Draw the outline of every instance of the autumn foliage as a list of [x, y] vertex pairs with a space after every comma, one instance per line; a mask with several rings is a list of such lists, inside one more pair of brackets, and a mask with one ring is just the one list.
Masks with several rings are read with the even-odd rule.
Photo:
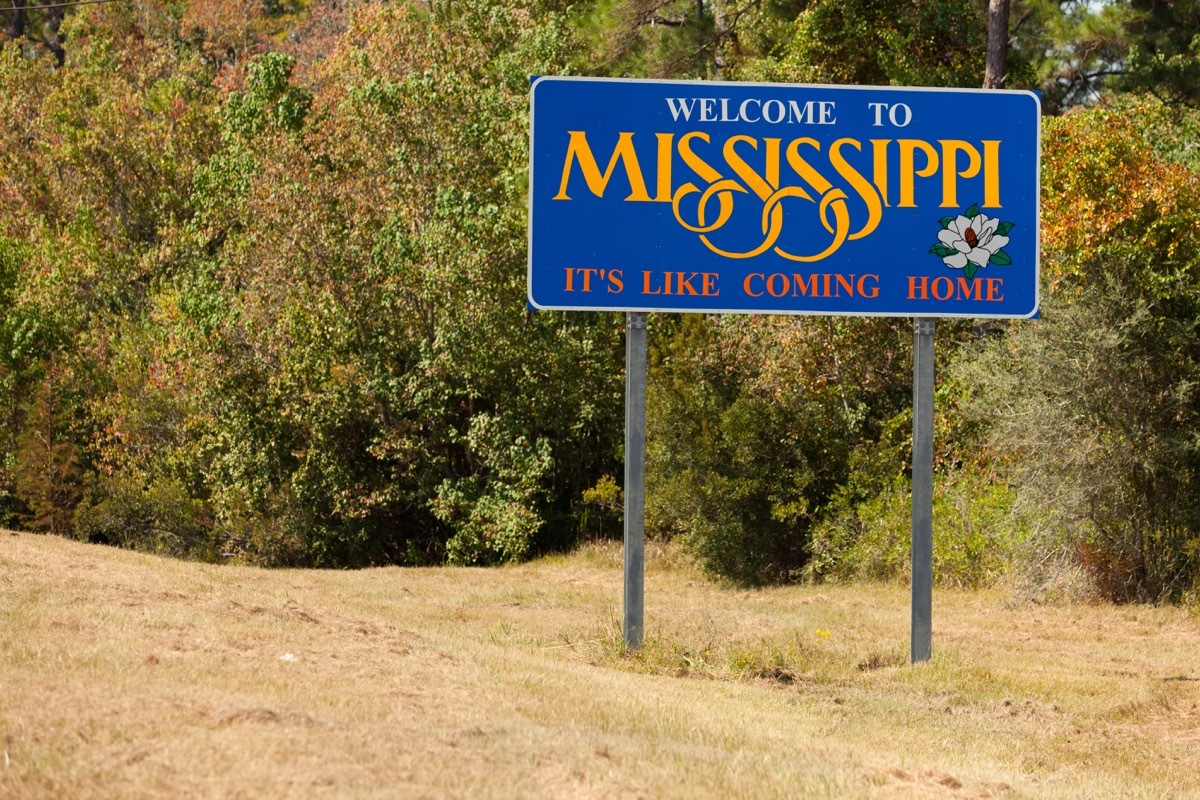
[[[87, 6], [64, 15], [51, 40], [12, 30], [0, 39], [0, 523], [182, 556], [280, 566], [506, 562], [618, 532], [623, 408], [623, 322], [617, 315], [532, 312], [525, 307], [528, 76], [571, 72], [979, 85], [981, 9], [960, 4], [801, 3], [493, 2], [152, 2]], [[937, 447], [938, 571], [945, 582], [980, 585], [1015, 567], [1031, 584], [1080, 570], [1094, 591], [1118, 599], [1185, 598], [1200, 574], [1200, 456], [1194, 441], [1200, 309], [1200, 189], [1194, 169], [1194, 119], [1150, 101], [1128, 100], [1046, 121], [1043, 157], [1043, 322], [1009, 326], [940, 325]], [[741, 583], [898, 577], [906, 570], [911, 331], [904, 320], [654, 317], [651, 322], [649, 522], [652, 535], [680, 538], [709, 573]], [[1071, 27], [1048, 6], [1030, 6], [1011, 80], [1043, 87], [1053, 108], [1104, 88], [1031, 60]], [[858, 21], [872, 19], [871, 48]]]

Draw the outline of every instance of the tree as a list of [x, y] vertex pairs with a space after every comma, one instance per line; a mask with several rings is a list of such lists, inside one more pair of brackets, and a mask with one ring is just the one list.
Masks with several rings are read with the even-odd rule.
[[575, 319], [524, 311], [524, 184], [528, 74], [554, 71], [567, 41], [563, 20], [554, 14], [535, 24], [530, 9], [467, 2], [433, 14], [416, 4], [358, 9], [344, 44], [318, 71], [312, 95], [294, 83], [291, 59], [270, 53], [250, 63], [246, 90], [229, 95], [224, 105], [224, 147], [197, 176], [192, 200], [197, 213], [173, 243], [176, 281], [156, 297], [157, 313], [172, 320], [167, 380], [183, 407], [182, 438], [167, 441], [181, 470], [171, 480], [195, 476], [228, 551], [262, 563], [358, 564], [452, 559], [462, 563], [490, 563], [573, 542], [579, 531], [583, 490], [614, 468], [620, 415], [619, 326], [607, 315]]
[[1018, 500], [1034, 532], [1021, 571], [1036, 586], [1047, 584], [1071, 569], [1084, 569], [1098, 595], [1117, 601], [1176, 601], [1195, 589], [1200, 573], [1200, 453], [1193, 433], [1198, 424], [1195, 386], [1200, 385], [1200, 293], [1199, 178], [1185, 168], [1160, 160], [1143, 137], [1144, 120], [1137, 112], [1096, 110], [1070, 116], [1047, 126], [1044, 161], [1044, 321], [1020, 326], [991, 341], [966, 368], [967, 381], [977, 388], [973, 411], [990, 422], [993, 447], [1014, 454], [1010, 475], [1018, 490]]
[[26, 0], [13, 0], [11, 6], [0, 11], [8, 17], [7, 36], [12, 41], [27, 39], [51, 52], [60, 67], [65, 63], [66, 52], [64, 46], [65, 37], [61, 35], [60, 31], [67, 9], [64, 5], [48, 4], [52, 7], [30, 7], [48, 5], [31, 3]]
[[1200, 106], [1200, 4], [1193, 2], [1167, 2], [1163, 0], [1128, 0], [1132, 13], [1127, 24], [1129, 50], [1127, 55], [1128, 73], [1119, 86], [1128, 90], [1150, 92], [1167, 104]]

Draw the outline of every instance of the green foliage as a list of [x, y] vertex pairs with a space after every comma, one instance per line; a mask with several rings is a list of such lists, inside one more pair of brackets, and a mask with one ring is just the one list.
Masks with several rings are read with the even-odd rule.
[[596, 538], [619, 538], [622, 534], [624, 494], [622, 489], [611, 475], [606, 474], [601, 476], [594, 486], [583, 491], [581, 496], [584, 506], [582, 517], [582, 530], [590, 536], [593, 532]]
[[529, 554], [542, 520], [536, 510], [544, 493], [540, 483], [553, 466], [550, 441], [542, 438], [533, 444], [511, 430], [505, 420], [480, 413], [473, 418], [467, 436], [468, 449], [486, 470], [486, 474], [477, 473], [460, 479], [444, 481], [432, 503], [434, 514], [457, 532], [446, 544], [447, 558], [452, 563], [463, 565], [486, 564], [521, 560]]
[[979, 351], [978, 361], [964, 364], [966, 382], [977, 387], [972, 411], [990, 424], [992, 445], [1015, 456], [1012, 468], [1018, 503], [1032, 526], [1023, 569], [1028, 579], [1052, 583], [1054, 572], [1085, 568], [1098, 595], [1115, 600], [1177, 600], [1193, 589], [1200, 575], [1197, 550], [1200, 539], [1200, 454], [1196, 440], [1196, 389], [1200, 382], [1197, 330], [1200, 326], [1200, 180], [1186, 169], [1163, 162], [1144, 140], [1138, 112], [1097, 111], [1069, 116], [1048, 129], [1045, 158], [1045, 270], [1049, 290], [1040, 324], [1016, 327]]
[[[947, 470], [934, 476], [933, 576], [940, 585], [972, 588], [989, 585], [1006, 572], [1023, 539], [1023, 526], [1014, 515], [1015, 493], [1007, 484], [991, 481], [977, 470]], [[805, 574], [813, 580], [908, 580], [911, 567], [911, 490], [908, 482], [899, 480], [857, 504], [839, 496], [827, 517], [813, 532], [812, 559]]]
[[1192, 108], [1185, 105], [1167, 105], [1154, 98], [1138, 95], [1124, 95], [1114, 99], [1110, 107], [1136, 117], [1145, 140], [1167, 162], [1180, 164], [1200, 175], [1200, 108]]
[[[162, 394], [139, 407], [160, 408], [173, 424], [161, 425], [116, 403], [104, 410], [126, 427], [104, 452], [105, 463], [177, 480], [205, 505], [223, 550], [255, 563], [339, 565], [430, 562], [494, 563], [573, 543], [581, 528], [576, 498], [603, 468], [612, 469], [619, 439], [619, 329], [605, 315], [576, 320], [524, 311], [524, 183], [528, 73], [551, 71], [565, 40], [560, 16], [534, 25], [526, 10], [466, 2], [435, 18], [416, 6], [361, 8], [342, 48], [325, 63], [313, 95], [295, 86], [290, 59], [270, 53], [250, 63], [246, 91], [232, 93], [223, 104], [222, 149], [196, 172], [191, 200], [197, 213], [172, 233], [171, 279], [158, 285], [152, 304], [158, 336], [134, 346], [133, 373], [165, 375]], [[140, 459], [152, 441], [157, 457]]]
[[573, 9], [575, 27], [581, 31], [590, 48], [586, 57], [578, 66], [580, 71], [622, 76], [715, 78], [716, 65], [713, 51], [720, 46], [716, 32], [713, 9], [718, 4], [655, 0], [599, 0], [599, 2], [581, 4]]
[[1124, 89], [1152, 93], [1166, 103], [1200, 107], [1200, 5], [1194, 2], [1165, 2], [1161, 0], [1127, 0], [1132, 12], [1126, 28], [1130, 46], [1127, 56], [1127, 73], [1119, 83]]
[[[534, 313], [525, 310], [528, 76], [580, 72], [640, 76], [978, 86], [983, 69], [983, 4], [862, 0], [495, 2], [353, 4], [317, 20], [309, 3], [122, 4], [63, 16], [62, 52], [0, 44], [0, 522], [179, 555], [281, 566], [507, 562], [620, 531], [623, 326], [617, 315]], [[940, 324], [939, 347], [954, 367], [939, 385], [935, 560], [941, 581], [974, 586], [995, 576], [1008, 558], [1086, 568], [1108, 597], [1177, 598], [1195, 581], [1192, 420], [1198, 266], [1195, 120], [1189, 109], [1130, 99], [1044, 126], [1046, 323], [1016, 327]], [[651, 357], [648, 521], [655, 536], [677, 536], [709, 573], [742, 584], [904, 574], [912, 333], [897, 320], [655, 318]], [[1095, 101], [1114, 66], [1131, 66], [1127, 87], [1151, 77], [1182, 101], [1195, 57], [1188, 9], [1141, 3], [1035, 3], [1015, 6], [1009, 85], [1043, 88], [1048, 109]], [[1033, 431], [1055, 443], [1044, 465], [1022, 436]], [[1186, 502], [1165, 510], [1149, 503], [1166, 492]]]
[[94, 477], [86, 488], [84, 502], [77, 508], [73, 522], [74, 535], [84, 541], [132, 548], [177, 557], [197, 557], [213, 560], [217, 555], [210, 521], [206, 517], [204, 506], [190, 496], [186, 488], [177, 483], [161, 480], [145, 487], [124, 476], [100, 476]]
[[269, 52], [250, 63], [248, 68], [247, 91], [232, 94], [225, 102], [225, 124], [228, 131], [239, 136], [253, 136], [270, 122], [289, 132], [296, 133], [302, 128], [313, 101], [312, 93], [290, 84], [295, 62], [292, 57], [276, 52]]
[[1072, 304], [1046, 302], [1044, 323], [1013, 331], [1004, 343], [984, 352], [972, 373], [980, 388], [977, 412], [994, 419], [993, 442], [1020, 455], [1015, 471], [1020, 503], [1035, 520], [1037, 535], [1027, 556], [1026, 571], [1041, 574], [1045, 564], [1085, 567], [1099, 595], [1116, 601], [1175, 601], [1193, 588], [1200, 575], [1200, 515], [1200, 453], [1195, 442], [1197, 369], [1196, 334], [1200, 319], [1194, 306], [1184, 314], [1178, 304], [1151, 301], [1117, 276], [1129, 268], [1104, 258], [1094, 265], [1105, 270]]
[[982, 6], [944, 1], [895, 4], [889, 0], [817, 0], [807, 4], [797, 15], [782, 41], [765, 57], [747, 60], [736, 73], [742, 79], [790, 82], [885, 85], [979, 86], [982, 82], [986, 35]]
[[771, 341], [751, 335], [752, 322], [731, 318], [712, 319], [688, 315], [655, 336], [658, 343], [652, 357], [648, 398], [648, 441], [647, 526], [658, 535], [678, 535], [708, 573], [746, 585], [792, 580], [806, 561], [809, 532], [818, 511], [843, 474], [857, 423], [834, 385], [787, 385], [798, 378], [790, 364], [773, 363]]

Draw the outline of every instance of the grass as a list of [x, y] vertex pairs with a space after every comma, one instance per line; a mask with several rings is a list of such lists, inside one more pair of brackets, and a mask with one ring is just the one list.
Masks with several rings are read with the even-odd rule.
[[1200, 619], [1184, 608], [1019, 604], [1002, 592], [936, 592], [933, 663], [908, 666], [908, 597], [900, 585], [796, 587], [747, 592], [710, 584], [671, 549], [652, 549], [648, 559], [645, 648], [628, 654], [620, 643], [620, 548], [598, 544], [575, 554], [502, 569], [382, 569], [357, 572], [273, 571], [178, 562], [48, 537], [0, 533], [0, 798], [578, 797], [1149, 798], [1200, 796]]

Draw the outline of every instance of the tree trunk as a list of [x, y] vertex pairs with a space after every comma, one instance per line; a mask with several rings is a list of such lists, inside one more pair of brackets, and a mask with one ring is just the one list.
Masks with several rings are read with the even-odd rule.
[[26, 24], [25, 10], [26, 0], [15, 0], [12, 5], [10, 25], [10, 35], [14, 40], [24, 36]]
[[724, 80], [728, 64], [725, 51], [727, 40], [730, 35], [729, 25], [724, 2], [716, 2], [712, 5], [714, 21], [714, 36], [713, 59], [716, 69], [716, 78]]
[[51, 10], [50, 15], [44, 27], [45, 40], [48, 47], [55, 56], [58, 66], [61, 67], [65, 65], [66, 52], [63, 43], [63, 38], [60, 34], [60, 30], [66, 10], [65, 6]]
[[988, 9], [986, 63], [983, 89], [1004, 89], [1007, 69], [1006, 63], [1007, 59], [1008, 35], [1010, 0], [989, 0]]

